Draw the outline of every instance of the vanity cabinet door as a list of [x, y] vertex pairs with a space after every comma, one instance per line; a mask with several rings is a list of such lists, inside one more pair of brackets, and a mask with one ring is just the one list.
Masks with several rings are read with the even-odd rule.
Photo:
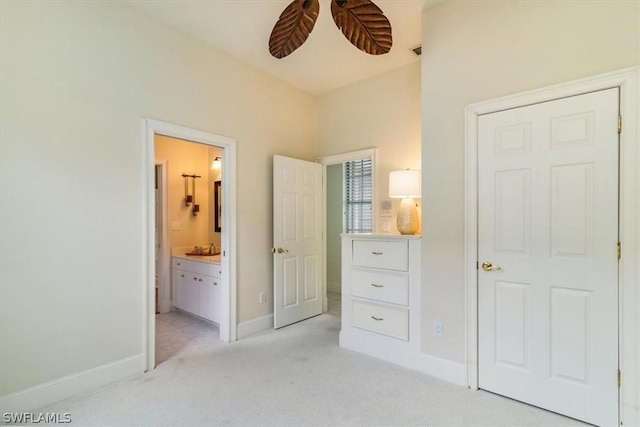
[[199, 286], [202, 277], [190, 271], [175, 269], [174, 272], [174, 298], [173, 305], [180, 309], [194, 314], [198, 314]]
[[199, 301], [199, 315], [204, 318], [212, 321], [218, 323], [220, 322], [220, 279], [216, 277], [202, 275], [202, 282], [199, 287], [200, 296]]
[[185, 310], [186, 296], [186, 291], [185, 286], [186, 278], [188, 274], [186, 271], [179, 269], [173, 269], [173, 305], [178, 308]]

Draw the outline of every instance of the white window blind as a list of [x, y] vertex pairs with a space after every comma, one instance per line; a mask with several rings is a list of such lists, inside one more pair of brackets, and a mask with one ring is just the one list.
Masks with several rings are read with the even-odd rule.
[[346, 162], [343, 164], [344, 190], [344, 231], [348, 233], [368, 233], [372, 232], [372, 160], [369, 158], [367, 159]]

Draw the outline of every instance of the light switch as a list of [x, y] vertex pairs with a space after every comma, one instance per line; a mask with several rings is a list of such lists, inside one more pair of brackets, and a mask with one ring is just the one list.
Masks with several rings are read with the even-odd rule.
[[181, 229], [181, 225], [180, 221], [173, 221], [171, 224], [171, 230], [174, 231], [180, 231]]

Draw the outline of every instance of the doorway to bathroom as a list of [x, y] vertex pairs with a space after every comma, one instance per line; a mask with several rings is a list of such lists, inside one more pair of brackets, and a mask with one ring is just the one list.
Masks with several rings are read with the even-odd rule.
[[[230, 342], [236, 340], [236, 256], [235, 179], [236, 157], [235, 140], [228, 138], [163, 122], [143, 119], [147, 174], [144, 191], [145, 195], [147, 223], [145, 241], [147, 257], [144, 292], [147, 315], [144, 322], [146, 371], [156, 366], [156, 328], [158, 333], [177, 332], [190, 339], [199, 338], [212, 343], [207, 325], [220, 328], [216, 342]], [[176, 268], [184, 269], [180, 284], [175, 290], [172, 285]], [[156, 305], [156, 285], [158, 289], [158, 302]], [[162, 218], [156, 222], [156, 215]], [[183, 310], [173, 310], [177, 306]]]
[[158, 293], [156, 311], [156, 366], [193, 345], [216, 345], [221, 343], [219, 329], [220, 317], [221, 243], [222, 239], [221, 202], [223, 151], [220, 147], [207, 145], [156, 134], [154, 143], [156, 162], [156, 287]]

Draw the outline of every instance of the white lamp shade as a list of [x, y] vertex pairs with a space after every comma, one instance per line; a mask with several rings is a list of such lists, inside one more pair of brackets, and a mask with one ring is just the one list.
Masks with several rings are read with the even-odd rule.
[[419, 198], [421, 195], [421, 187], [420, 170], [410, 170], [406, 170], [390, 172], [389, 177], [389, 197], [396, 198]]

